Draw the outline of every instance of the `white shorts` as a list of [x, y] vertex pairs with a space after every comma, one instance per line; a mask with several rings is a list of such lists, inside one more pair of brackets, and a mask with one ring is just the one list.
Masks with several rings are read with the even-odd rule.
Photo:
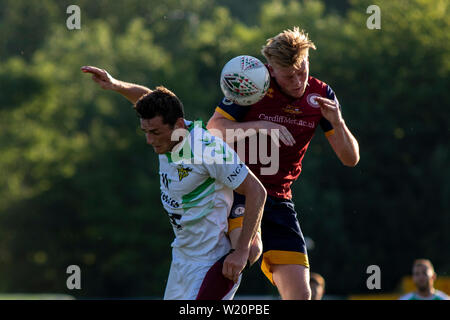
[[231, 280], [227, 279], [222, 275], [223, 258], [216, 262], [201, 262], [177, 258], [172, 261], [168, 279], [164, 296], [164, 300], [232, 300], [239, 286], [241, 280], [241, 276], [236, 284], [233, 284]]

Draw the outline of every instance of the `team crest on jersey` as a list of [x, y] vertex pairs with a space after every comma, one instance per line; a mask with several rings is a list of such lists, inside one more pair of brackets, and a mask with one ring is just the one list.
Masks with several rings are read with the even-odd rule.
[[187, 167], [185, 168], [181, 165], [180, 164], [177, 168], [179, 179], [179, 181], [182, 181], [183, 178], [187, 177], [192, 170], [192, 168]]
[[273, 88], [269, 88], [267, 91], [266, 96], [268, 96], [270, 98], [274, 98], [274, 90]]
[[315, 98], [320, 97], [322, 97], [318, 94], [314, 93], [307, 95], [307, 101], [310, 106], [314, 108], [318, 108], [320, 107], [319, 103], [315, 100]]
[[232, 105], [233, 103], [234, 102], [226, 98], [225, 97], [222, 101], [223, 104], [229, 106], [227, 105]]
[[161, 173], [161, 179], [162, 183], [166, 188], [167, 190], [169, 187], [169, 185], [171, 181], [168, 177], [167, 173], [163, 173], [162, 175]]
[[299, 109], [301, 108], [298, 106], [287, 105], [287, 106], [282, 109], [285, 112], [292, 114], [300, 114], [303, 112]]
[[232, 209], [231, 213], [231, 217], [234, 218], [240, 217], [244, 215], [245, 210], [245, 206], [241, 204], [239, 204]]

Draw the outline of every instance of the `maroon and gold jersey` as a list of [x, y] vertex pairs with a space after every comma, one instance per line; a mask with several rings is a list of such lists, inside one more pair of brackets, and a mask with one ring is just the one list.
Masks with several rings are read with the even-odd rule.
[[[246, 138], [245, 149], [245, 156], [242, 157], [247, 165], [260, 180], [266, 188], [269, 195], [280, 198], [292, 199], [291, 185], [300, 175], [302, 167], [302, 160], [316, 129], [319, 124], [327, 136], [334, 133], [332, 125], [322, 116], [319, 105], [314, 99], [319, 96], [337, 101], [333, 90], [325, 83], [310, 76], [304, 95], [298, 99], [285, 95], [280, 89], [274, 78], [271, 79], [270, 87], [264, 98], [256, 104], [247, 107], [234, 104], [225, 98], [215, 110], [230, 120], [242, 122], [262, 120], [274, 122], [285, 126], [293, 136], [296, 142], [293, 146], [288, 146], [279, 141], [278, 169], [275, 174], [267, 174], [261, 173], [261, 169], [269, 166], [266, 160], [262, 161], [255, 155], [260, 155], [260, 149], [259, 139], [266, 139], [268, 149], [274, 143], [269, 136], [259, 135], [257, 145], [249, 146], [252, 139]], [[270, 149], [266, 154], [271, 157]], [[234, 147], [237, 151], [237, 143]]]

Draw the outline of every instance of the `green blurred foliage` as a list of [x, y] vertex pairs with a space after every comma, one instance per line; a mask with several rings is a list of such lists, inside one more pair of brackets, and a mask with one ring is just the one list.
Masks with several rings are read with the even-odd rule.
[[[137, 128], [137, 117], [126, 99], [98, 88], [79, 68], [84, 65], [94, 65], [104, 68], [117, 78], [151, 87], [162, 84], [174, 90], [184, 103], [188, 118], [208, 120], [221, 96], [218, 80], [222, 66], [235, 55], [248, 54], [262, 58], [260, 50], [266, 39], [296, 24], [307, 31], [318, 48], [310, 54], [311, 74], [331, 85], [340, 101], [345, 121], [360, 143], [361, 161], [355, 169], [342, 166], [320, 132], [314, 137], [303, 163], [303, 172], [294, 188], [294, 199], [303, 231], [316, 245], [310, 252], [311, 270], [322, 274], [327, 282], [327, 294], [366, 293], [366, 267], [375, 263], [382, 268], [382, 291], [395, 291], [401, 277], [409, 274], [412, 260], [419, 257], [431, 258], [439, 275], [450, 273], [450, 262], [446, 253], [450, 243], [450, 189], [449, 146], [450, 110], [448, 100], [450, 61], [449, 4], [445, 0], [351, 1], [265, 1], [203, 0], [55, 1], [0, 0], [0, 292], [50, 293], [57, 292], [83, 297], [162, 297], [170, 263], [170, 244], [173, 234], [159, 198], [158, 161]], [[240, 289], [240, 294], [277, 294], [275, 290], [254, 266], [246, 275]], [[73, 293], [66, 288], [66, 268], [72, 264], [80, 265], [82, 272], [82, 290]], [[71, 4], [80, 5], [82, 30], [69, 31], [66, 27], [66, 8]], [[381, 30], [366, 29], [367, 8], [371, 3], [381, 7]]]

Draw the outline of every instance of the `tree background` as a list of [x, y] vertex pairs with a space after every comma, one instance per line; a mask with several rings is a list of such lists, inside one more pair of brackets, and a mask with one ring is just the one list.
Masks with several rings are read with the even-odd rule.
[[[218, 80], [222, 66], [232, 57], [245, 53], [263, 59], [260, 50], [266, 39], [296, 25], [306, 30], [318, 48], [310, 54], [311, 74], [332, 86], [342, 106], [344, 119], [360, 144], [361, 161], [355, 169], [342, 166], [319, 129], [303, 162], [303, 172], [293, 188], [294, 200], [304, 234], [314, 241], [314, 248], [309, 251], [312, 271], [321, 273], [327, 281], [327, 294], [344, 296], [357, 293], [368, 293], [366, 268], [373, 264], [380, 266], [382, 273], [382, 292], [397, 292], [401, 278], [409, 274], [413, 259], [424, 257], [432, 260], [439, 275], [449, 275], [450, 217], [449, 105], [447, 96], [450, 66], [450, 15], [448, 2], [444, 0], [350, 1], [319, 1], [155, 0], [78, 0], [0, 0], [0, 293], [67, 293], [81, 298], [102, 297], [162, 297], [170, 263], [170, 245], [173, 233], [160, 201], [157, 157], [146, 144], [131, 106], [123, 97], [99, 89], [79, 68], [84, 65], [95, 65], [106, 69], [116, 78], [152, 87], [162, 84], [173, 90], [184, 103], [188, 118], [208, 120], [221, 96]], [[276, 291], [255, 266], [245, 276], [238, 294], [276, 295]], [[69, 291], [66, 286], [66, 268], [74, 263], [82, 269], [82, 291]], [[66, 9], [71, 3], [81, 7], [81, 30], [68, 30]], [[373, 3], [381, 8], [381, 30], [368, 30], [366, 8]]]

